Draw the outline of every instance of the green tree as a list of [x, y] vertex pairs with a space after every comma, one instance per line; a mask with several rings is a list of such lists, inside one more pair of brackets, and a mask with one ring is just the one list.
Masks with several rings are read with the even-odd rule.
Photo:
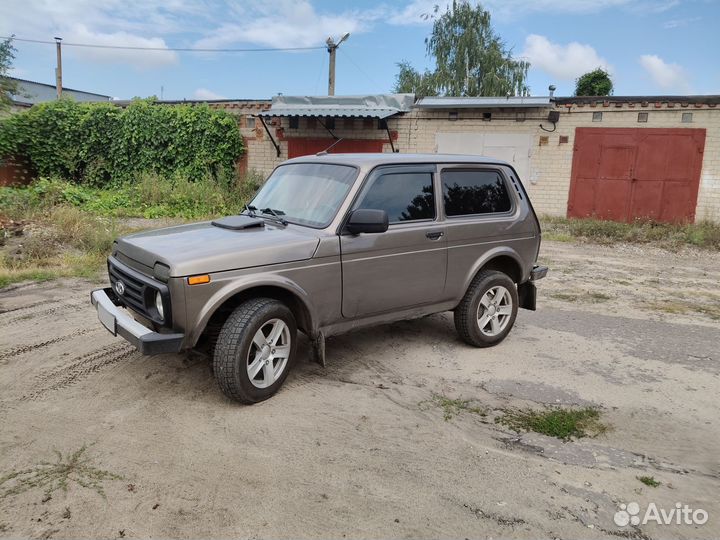
[[594, 70], [584, 74], [576, 80], [575, 96], [607, 96], [613, 94], [613, 84], [608, 72], [600, 67]]
[[17, 93], [17, 82], [9, 78], [9, 74], [15, 55], [16, 50], [13, 46], [12, 41], [12, 37], [0, 42], [0, 111], [9, 109], [11, 104], [11, 95]]
[[452, 6], [438, 16], [439, 10], [437, 6], [431, 17], [435, 18], [431, 34], [425, 41], [427, 54], [435, 59], [435, 70], [419, 73], [406, 61], [400, 62], [394, 90], [398, 92], [408, 92], [420, 95], [483, 96], [529, 95], [527, 73], [530, 63], [512, 58], [512, 53], [491, 26], [491, 15], [479, 5], [473, 6], [466, 0], [453, 0]]

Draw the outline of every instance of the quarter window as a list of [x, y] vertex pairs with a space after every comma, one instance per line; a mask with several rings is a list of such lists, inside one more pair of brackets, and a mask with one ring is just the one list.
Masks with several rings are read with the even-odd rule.
[[418, 220], [424, 220], [435, 219], [435, 201], [431, 173], [416, 172], [418, 173], [396, 173], [384, 174], [376, 178], [369, 187], [357, 206], [358, 208], [375, 209], [381, 209], [386, 211], [390, 223]]
[[508, 212], [511, 208], [511, 201], [504, 181], [499, 171], [487, 170], [444, 170], [442, 175], [443, 196], [446, 216], [455, 216]]

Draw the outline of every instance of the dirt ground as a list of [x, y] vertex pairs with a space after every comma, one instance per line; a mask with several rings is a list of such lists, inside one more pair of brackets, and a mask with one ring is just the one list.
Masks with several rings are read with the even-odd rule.
[[[48, 538], [210, 537], [215, 538], [467, 538], [490, 537], [545, 538], [720, 538], [720, 401], [720, 254], [697, 251], [675, 253], [639, 246], [606, 247], [546, 242], [541, 251], [552, 272], [540, 284], [538, 311], [522, 311], [508, 340], [493, 349], [476, 350], [459, 342], [449, 313], [334, 337], [327, 343], [328, 368], [309, 363], [306, 344], [284, 388], [272, 400], [250, 407], [228, 402], [217, 389], [207, 360], [197, 356], [173, 355], [145, 358], [101, 327], [88, 300], [95, 282], [71, 280], [10, 286], [0, 293], [0, 536]], [[537, 434], [519, 434], [493, 421], [506, 409], [549, 406], [599, 406], [610, 431], [597, 437], [564, 442]], [[612, 520], [621, 505], [632, 502], [672, 510], [677, 502], [709, 512], [707, 524], [618, 526]], [[445, 412], [433, 395], [473, 400], [471, 409]], [[637, 479], [649, 475], [662, 484], [650, 488]]]

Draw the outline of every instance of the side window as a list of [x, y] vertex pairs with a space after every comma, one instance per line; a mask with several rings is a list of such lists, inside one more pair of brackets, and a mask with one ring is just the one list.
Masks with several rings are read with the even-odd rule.
[[442, 182], [445, 211], [447, 216], [457, 216], [479, 214], [498, 213], [510, 211], [512, 206], [506, 185], [500, 172], [492, 170], [468, 169], [452, 169], [442, 171]]
[[432, 174], [428, 172], [389, 173], [379, 176], [372, 183], [361, 198], [356, 208], [381, 209], [387, 212], [390, 223], [418, 220], [429, 220], [435, 218], [435, 200], [432, 182]]

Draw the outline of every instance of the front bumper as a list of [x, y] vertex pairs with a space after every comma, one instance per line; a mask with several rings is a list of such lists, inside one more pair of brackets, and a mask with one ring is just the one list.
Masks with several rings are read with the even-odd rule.
[[184, 334], [176, 333], [162, 333], [154, 332], [135, 320], [126, 310], [121, 308], [112, 300], [114, 293], [110, 288], [94, 290], [91, 294], [91, 301], [97, 312], [99, 319], [103, 326], [116, 336], [120, 335], [137, 348], [141, 354], [148, 355], [176, 352], [181, 350]]

